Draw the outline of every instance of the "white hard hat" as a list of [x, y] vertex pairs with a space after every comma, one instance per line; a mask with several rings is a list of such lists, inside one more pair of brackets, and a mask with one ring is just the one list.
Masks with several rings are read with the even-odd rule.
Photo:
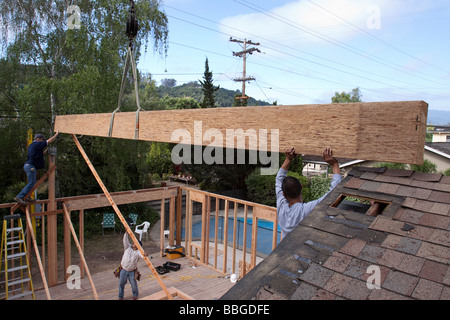
[[236, 274], [232, 274], [230, 278], [230, 280], [232, 283], [236, 283], [237, 282], [237, 278]]

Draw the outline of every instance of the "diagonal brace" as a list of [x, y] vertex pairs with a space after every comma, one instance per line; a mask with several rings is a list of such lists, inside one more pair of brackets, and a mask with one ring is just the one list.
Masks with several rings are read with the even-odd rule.
[[137, 247], [151, 271], [166, 294], [169, 300], [173, 300], [172, 296], [162, 281], [159, 275], [149, 259], [149, 258], [144, 255], [145, 253], [142, 247], [139, 243], [136, 237], [130, 228], [110, 194], [89, 159], [83, 148], [74, 134], [72, 134], [72, 137], [79, 150], [93, 174], [95, 178], [105, 194], [105, 195], [108, 200], [122, 223], [128, 234], [131, 238], [133, 242]]

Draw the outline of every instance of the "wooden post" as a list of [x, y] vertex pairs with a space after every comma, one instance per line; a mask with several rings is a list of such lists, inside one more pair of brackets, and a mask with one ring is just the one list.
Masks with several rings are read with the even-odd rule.
[[188, 208], [188, 212], [186, 216], [186, 227], [185, 231], [186, 235], [186, 244], [188, 247], [188, 254], [190, 258], [192, 255], [192, 250], [191, 246], [192, 238], [192, 226], [193, 202], [191, 198], [192, 191], [191, 193], [189, 190], [187, 199], [188, 203], [187, 202]]
[[29, 230], [29, 234], [33, 243], [34, 248], [36, 256], [42, 279], [42, 280], [46, 294], [48, 300], [51, 300], [50, 294], [45, 274], [44, 268], [36, 241], [36, 240], [32, 226], [31, 218], [30, 217], [29, 207], [27, 205], [26, 211], [26, 215], [27, 229]]
[[228, 220], [229, 202], [227, 198], [225, 201], [225, 205], [224, 224], [224, 228], [223, 247], [223, 256], [224, 254], [223, 261], [223, 273], [226, 273], [227, 261], [227, 252], [228, 232]]
[[[80, 210], [79, 211], [79, 239], [82, 252], [84, 253], [84, 210], [82, 209]], [[84, 268], [81, 267], [81, 261], [80, 264], [80, 277], [83, 278], [84, 278], [84, 274], [85, 272]]]
[[164, 255], [165, 247], [164, 249], [165, 237], [164, 233], [165, 225], [165, 198], [161, 199], [161, 206], [160, 213], [161, 211], [160, 218], [160, 256], [163, 257]]
[[234, 202], [234, 212], [233, 231], [233, 247], [232, 266], [232, 273], [235, 273], [235, 265], [236, 255], [237, 237], [237, 215], [238, 203], [236, 202]]
[[[46, 230], [45, 225], [46, 221], [46, 217], [47, 216], [43, 215], [41, 217], [41, 241], [42, 255], [43, 265], [44, 271], [46, 268], [46, 258], [45, 260], [46, 254], [46, 245], [45, 238]], [[47, 204], [43, 204], [42, 211], [43, 212], [46, 205]]]
[[256, 266], [256, 262], [257, 244], [257, 236], [258, 222], [258, 218], [255, 214], [255, 210], [253, 213], [252, 237], [251, 254], [251, 268], [253, 268]]
[[68, 210], [65, 203], [64, 205], [63, 203], [64, 212], [68, 227], [69, 227], [80, 255], [80, 260], [83, 265], [86, 272], [93, 291], [94, 297], [97, 301], [99, 298], [94, 284], [90, 273], [85, 259], [84, 256], [83, 251], [78, 240], [77, 236], [70, 219], [70, 215]]
[[218, 233], [219, 215], [219, 211], [220, 199], [216, 197], [216, 201], [215, 220], [215, 235], [214, 244], [215, 242], [214, 251], [214, 268], [217, 269], [217, 263], [218, 245]]
[[275, 218], [273, 222], [273, 233], [272, 250], [274, 250], [276, 248], [277, 244], [277, 233], [278, 225], [277, 214], [275, 214]]
[[191, 255], [190, 245], [189, 243], [190, 241], [188, 236], [189, 230], [189, 223], [190, 199], [189, 201], [190, 195], [190, 191], [188, 190], [186, 190], [186, 202], [185, 207], [186, 205], [185, 212], [185, 243], [186, 249], [185, 247], [186, 253], [186, 254], [189, 258]]
[[158, 282], [166, 294], [169, 300], [173, 300], [172, 296], [164, 284], [153, 266], [151, 262], [146, 255], [142, 247], [139, 243], [136, 237], [121, 213], [119, 209], [115, 203], [109, 192], [96, 171], [78, 140], [74, 134], [72, 134], [72, 137], [79, 150], [98, 183], [105, 194], [106, 197], [110, 203], [129, 235], [133, 242], [137, 247], [140, 252], [144, 258], [144, 260], [147, 264]]
[[[31, 237], [26, 237], [27, 258], [30, 263], [31, 260]], [[31, 206], [26, 206], [26, 213], [31, 211]], [[31, 264], [29, 265], [30, 271], [31, 272], [32, 272], [32, 268]], [[33, 229], [33, 233], [35, 233], [35, 229], [33, 224], [32, 222]]]
[[174, 244], [175, 234], [174, 236], [175, 226], [175, 197], [171, 197], [173, 198], [170, 198], [169, 207], [169, 245], [173, 246]]
[[[202, 223], [201, 228], [202, 226], [201, 233], [201, 244], [200, 261], [203, 263], [205, 263], [205, 259], [206, 241], [206, 233], [207, 221], [206, 217], [207, 209], [206, 201], [204, 200], [202, 203]], [[205, 198], [207, 197], [202, 197]]]
[[70, 232], [71, 232], [69, 224], [70, 224], [70, 219], [71, 215], [69, 211], [68, 214], [64, 216], [64, 271], [65, 269], [64, 276], [65, 274], [64, 278], [67, 282], [67, 280], [69, 276], [67, 272], [66, 272], [71, 264], [71, 239]]
[[247, 234], [247, 222], [248, 210], [248, 206], [249, 205], [245, 204], [244, 211], [244, 218], [243, 243], [243, 266], [243, 274], [239, 276], [245, 276], [246, 272], [246, 252]]
[[210, 228], [210, 207], [211, 197], [207, 195], [205, 196], [206, 216], [206, 226], [205, 245], [205, 260], [206, 264], [209, 264], [209, 256]]
[[181, 245], [182, 217], [182, 189], [178, 187], [177, 191], [176, 216], [176, 243], [177, 245]]
[[[52, 286], [56, 285], [58, 282], [57, 252], [57, 215], [52, 214], [47, 217], [47, 236], [48, 258], [48, 275], [49, 285]], [[48, 177], [48, 196], [49, 202], [47, 208], [48, 211], [52, 211], [56, 210], [55, 193], [55, 171], [51, 171]], [[55, 160], [56, 156], [53, 148], [48, 148], [49, 168], [53, 167], [55, 164]]]

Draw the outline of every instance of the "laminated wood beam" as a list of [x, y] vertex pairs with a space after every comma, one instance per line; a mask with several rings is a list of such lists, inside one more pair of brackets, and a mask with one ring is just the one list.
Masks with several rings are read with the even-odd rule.
[[[272, 151], [272, 142], [276, 142], [277, 135], [271, 136], [278, 131], [278, 152], [283, 152], [292, 145], [298, 153], [309, 155], [321, 155], [326, 146], [332, 147], [336, 157], [355, 159], [419, 164], [423, 162], [427, 118], [428, 104], [422, 101], [404, 101], [402, 102], [382, 102], [314, 105], [242, 107], [151, 111], [140, 112], [139, 133], [139, 140], [234, 148], [251, 150]], [[111, 112], [102, 114], [85, 114], [56, 116], [55, 129], [63, 133], [108, 137], [111, 124]], [[123, 112], [115, 114], [110, 138], [135, 139], [136, 123], [136, 112]], [[245, 139], [245, 146], [238, 146], [239, 132]], [[251, 142], [254, 133], [258, 144]], [[183, 137], [183, 133], [188, 133], [188, 140]]]

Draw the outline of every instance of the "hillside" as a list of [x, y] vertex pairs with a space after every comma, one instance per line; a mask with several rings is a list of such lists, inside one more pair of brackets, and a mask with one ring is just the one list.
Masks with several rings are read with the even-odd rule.
[[[178, 86], [171, 87], [162, 85], [156, 88], [160, 98], [167, 96], [181, 98], [186, 97], [190, 97], [196, 100], [196, 101], [201, 102], [203, 98], [203, 94], [201, 89], [201, 85], [197, 82], [189, 82], [189, 83]], [[240, 90], [235, 91], [223, 88], [220, 88], [215, 94], [216, 107], [229, 107], [233, 106], [236, 94], [241, 94]], [[248, 102], [248, 106], [265, 105], [270, 105], [267, 101], [256, 100], [252, 98]]]
[[[157, 93], [160, 98], [162, 98], [166, 96], [180, 98], [189, 97], [200, 103], [203, 98], [203, 94], [201, 90], [201, 85], [196, 81], [177, 86], [172, 86], [162, 85], [156, 88]], [[228, 107], [233, 106], [236, 95], [241, 95], [241, 90], [235, 90], [235, 91], [223, 88], [221, 88], [215, 93], [216, 107]], [[450, 124], [450, 111], [436, 110], [428, 110], [428, 124], [442, 125], [446, 125]], [[270, 105], [270, 103], [252, 98], [248, 102], [249, 107], [257, 105], [261, 106], [266, 105]]]

